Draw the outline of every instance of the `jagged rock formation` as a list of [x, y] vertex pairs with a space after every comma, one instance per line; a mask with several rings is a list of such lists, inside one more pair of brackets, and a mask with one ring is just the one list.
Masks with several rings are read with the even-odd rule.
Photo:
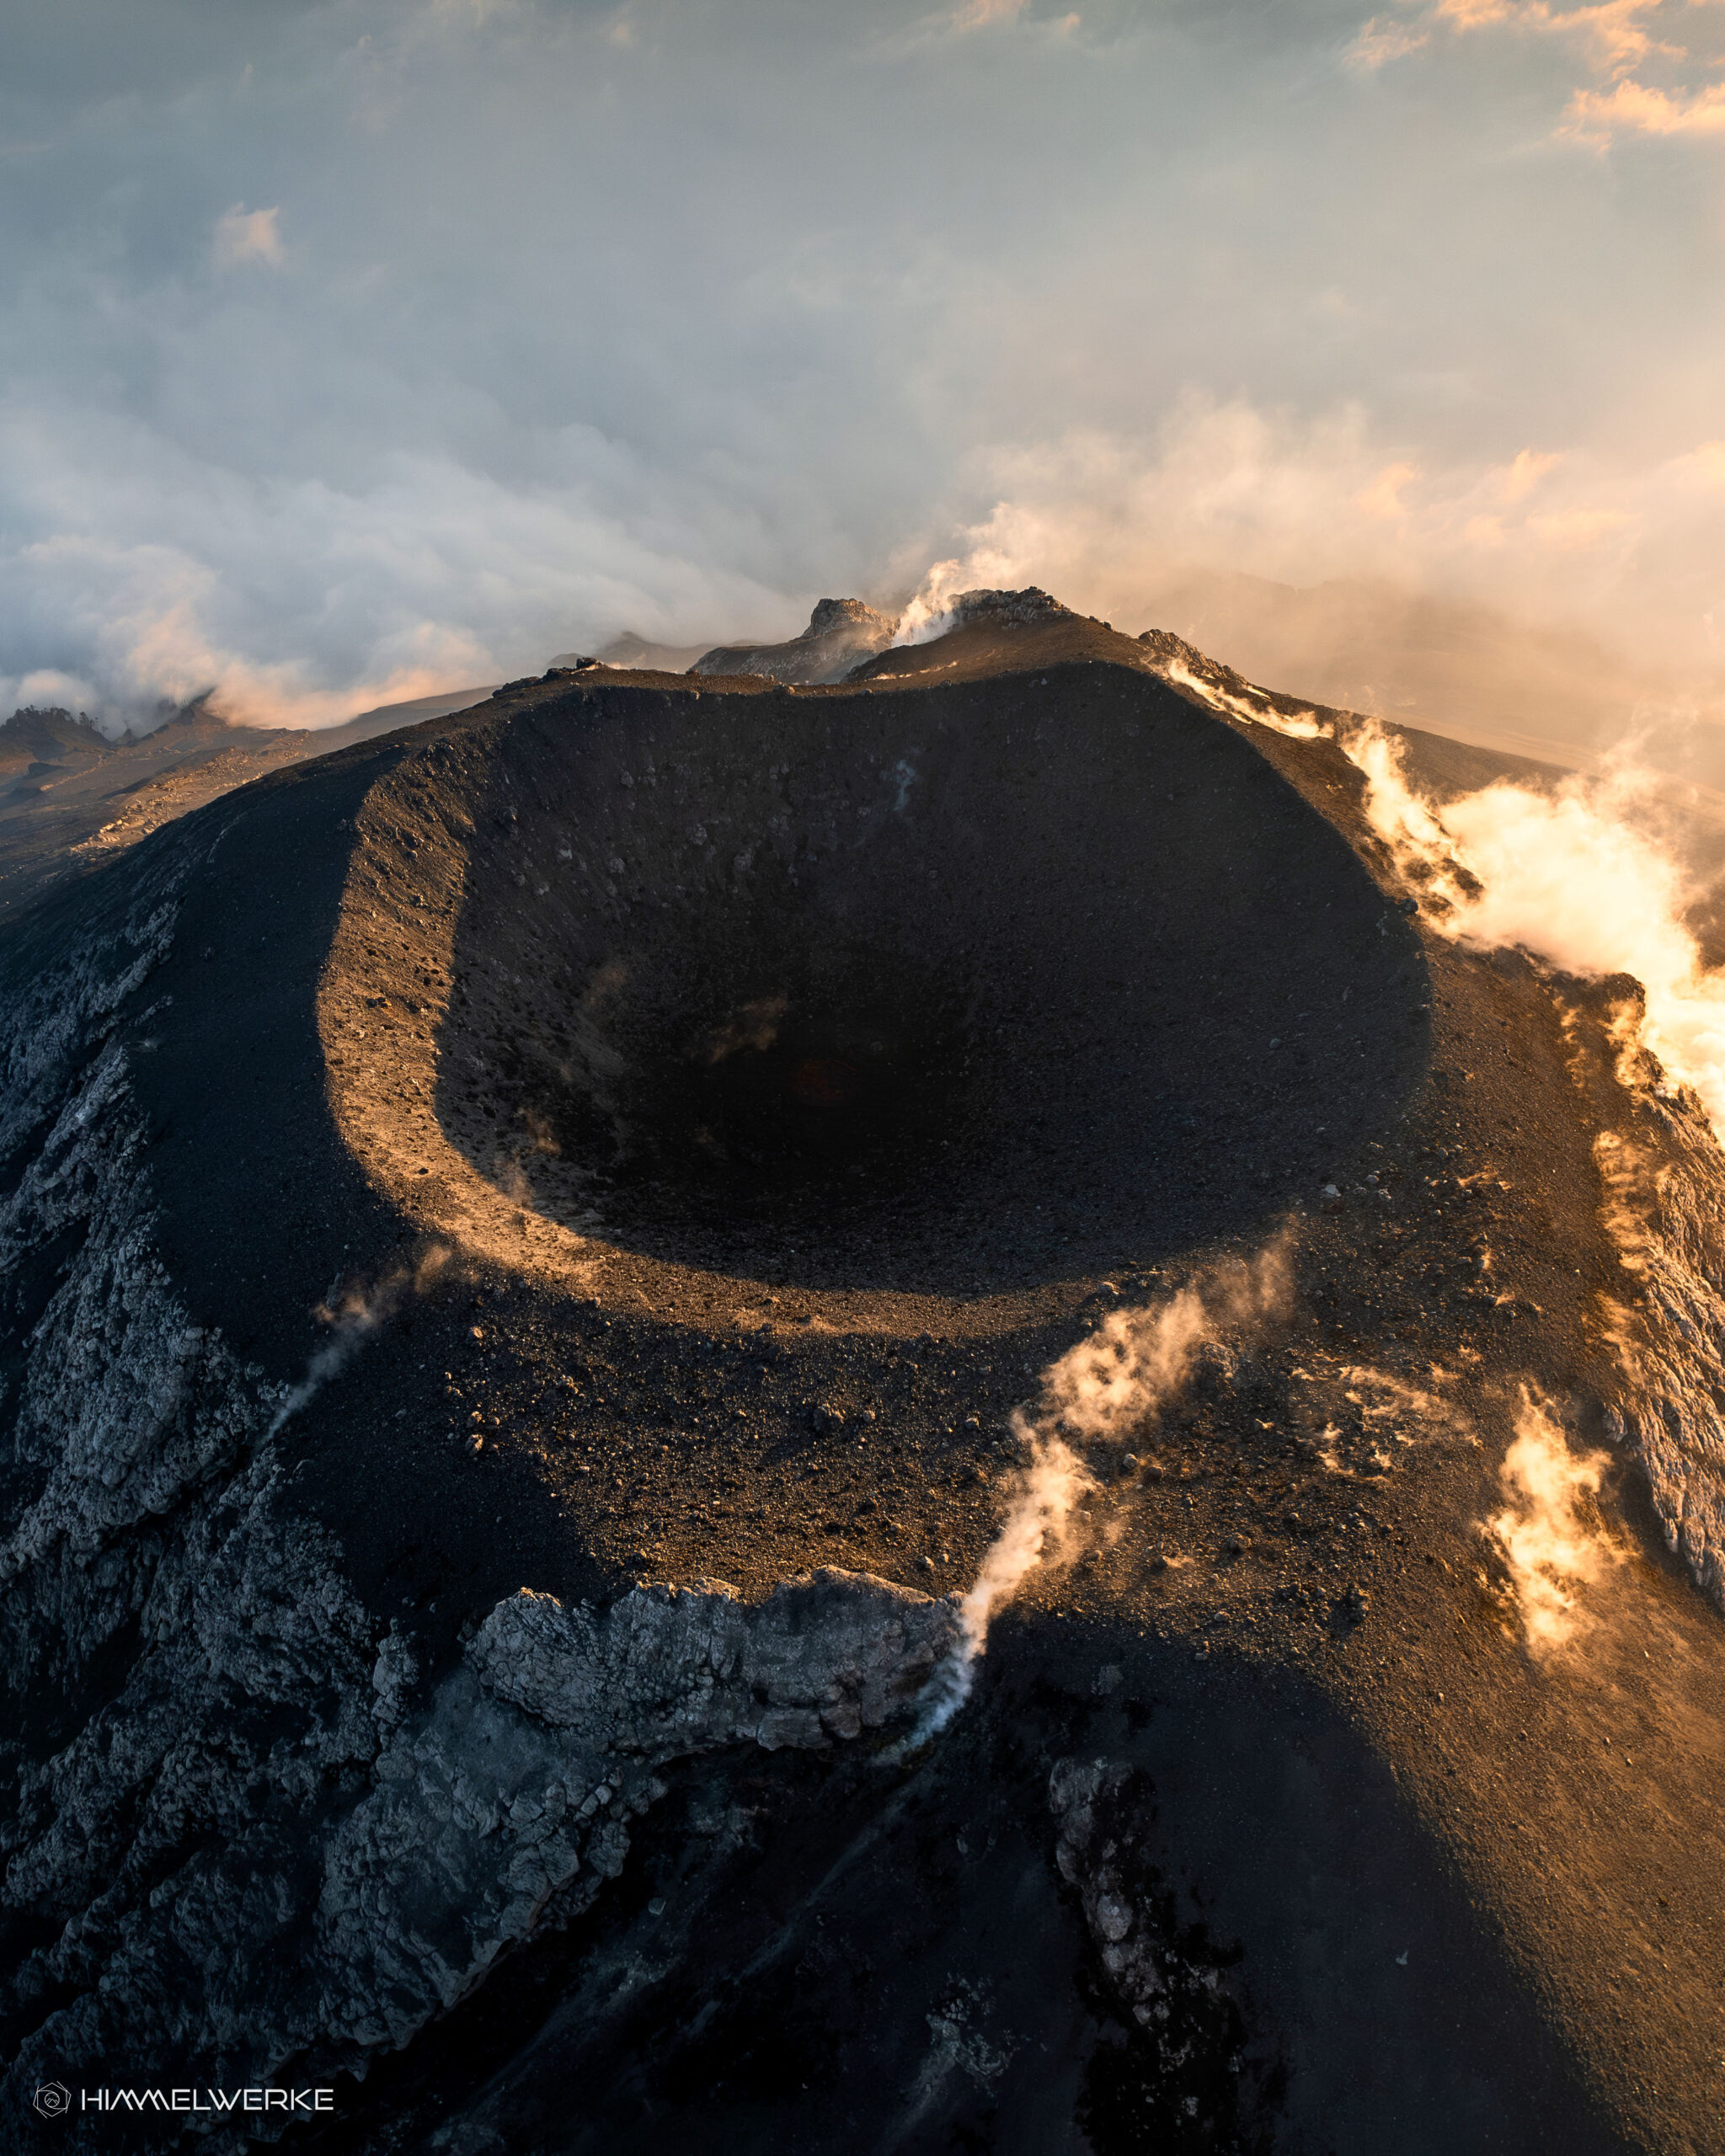
[[1045, 627], [1059, 617], [1074, 620], [1070, 610], [1039, 587], [1030, 586], [1017, 591], [980, 588], [959, 595], [952, 602], [953, 627], [956, 628], [987, 624], [997, 627]]
[[182, 928], [186, 887], [226, 835], [191, 824], [107, 911], [94, 906], [46, 964], [8, 982], [0, 1111], [0, 1275], [7, 1297], [5, 1540], [0, 1550], [0, 1606], [13, 1702], [8, 1753], [18, 1795], [0, 1832], [16, 1963], [7, 2100], [123, 2054], [137, 2080], [191, 2077], [210, 2086], [362, 2063], [462, 1995], [512, 1940], [584, 1905], [623, 1862], [627, 1818], [653, 1801], [652, 1766], [727, 1742], [808, 1747], [878, 1726], [921, 1680], [954, 1631], [950, 1609], [908, 1590], [829, 1570], [744, 1609], [724, 1590], [628, 1594], [599, 1618], [530, 1595], [500, 1604], [428, 1699], [421, 1652], [354, 1594], [339, 1541], [298, 1507], [284, 1416], [307, 1390], [275, 1380], [193, 1315], [163, 1248], [150, 1116], [133, 1080], [164, 1004], [146, 991]]
[[709, 650], [694, 661], [688, 671], [701, 675], [761, 675], [785, 684], [813, 685], [841, 681], [859, 664], [890, 645], [896, 627], [895, 620], [854, 599], [823, 599], [814, 607], [808, 628], [798, 637], [783, 643], [762, 646], [723, 646]]
[[[367, 1625], [321, 1551], [254, 1502], [252, 1540], [266, 1546], [251, 1572], [216, 1563], [220, 1597], [190, 1609], [198, 1642], [114, 1705], [95, 1743], [73, 1748], [36, 1800], [57, 1803], [56, 1826], [13, 1861], [11, 1895], [39, 1902], [91, 1892], [104, 1828], [135, 1791], [139, 1749], [153, 1758], [152, 1811], [203, 1811], [216, 1799], [225, 1846], [176, 1866], [140, 1904], [138, 1844], [77, 1928], [26, 1972], [42, 1990], [103, 1979], [35, 2031], [11, 2071], [11, 2093], [122, 2052], [136, 2079], [192, 2079], [206, 2087], [266, 2080], [291, 2063], [301, 2077], [358, 2068], [378, 2047], [398, 2047], [479, 1983], [499, 1955], [540, 1925], [568, 1921], [624, 1869], [631, 1821], [665, 1793], [653, 1769], [730, 1743], [819, 1748], [879, 1725], [914, 1692], [957, 1630], [945, 1604], [831, 1571], [743, 1609], [724, 1591], [637, 1589], [598, 1617], [525, 1592], [492, 1612], [460, 1665], [418, 1710], [410, 1707], [417, 1659], [398, 1633], [384, 1634], [365, 1686]], [[254, 1750], [221, 1711], [258, 1715], [267, 1701], [300, 1739]], [[317, 1735], [300, 1730], [310, 1700], [334, 1691], [353, 1726]], [[227, 1801], [210, 1784], [221, 1758]]]
[[1554, 978], [1553, 997], [1565, 1014], [1578, 1078], [1599, 1123], [1594, 1145], [1602, 1190], [1601, 1216], [1624, 1268], [1623, 1291], [1607, 1305], [1608, 1323], [1620, 1356], [1624, 1385], [1614, 1407], [1625, 1438], [1641, 1462], [1667, 1545], [1715, 1604], [1725, 1610], [1725, 1421], [1721, 1418], [1717, 1373], [1725, 1359], [1725, 1299], [1721, 1296], [1719, 1252], [1725, 1245], [1725, 1163], [1700, 1100], [1671, 1084], [1638, 1042], [1644, 992], [1634, 979], [1620, 975], [1592, 985]]
[[[1196, 648], [1173, 632], [1152, 629], [1141, 632], [1138, 639], [1157, 674], [1174, 686], [1199, 696], [1212, 707], [1250, 723], [1268, 726], [1297, 738], [1312, 738], [1322, 728], [1312, 709], [1297, 699], [1259, 686]], [[1357, 714], [1326, 712], [1322, 726], [1333, 734], [1340, 728], [1344, 734], [1366, 722]]]
[[1061, 1878], [1075, 1889], [1101, 1966], [1156, 2059], [1156, 2079], [1186, 2113], [1224, 2145], [1250, 2146], [1268, 2123], [1264, 2073], [1246, 2074], [1247, 2021], [1229, 1984], [1232, 1956], [1199, 1926], [1179, 1924], [1174, 1895], [1146, 1854], [1141, 1815], [1154, 1806], [1154, 1786], [1127, 1764], [1103, 1758], [1059, 1760], [1049, 1777], [1049, 1803], [1058, 1825], [1055, 1860]]

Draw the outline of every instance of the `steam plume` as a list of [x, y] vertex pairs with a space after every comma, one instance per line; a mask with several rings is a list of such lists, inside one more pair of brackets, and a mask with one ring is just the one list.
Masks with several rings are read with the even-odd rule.
[[1443, 932], [1476, 947], [1523, 946], [1563, 970], [1583, 975], [1633, 974], [1647, 990], [1639, 1039], [1677, 1081], [1694, 1087], [1718, 1133], [1725, 1134], [1725, 972], [1707, 967], [1683, 915], [1696, 894], [1674, 848], [1669, 811], [1629, 752], [1595, 776], [1574, 775], [1550, 793], [1500, 782], [1436, 809], [1407, 782], [1400, 744], [1374, 726], [1343, 744], [1367, 777], [1366, 814], [1429, 901], [1429, 914]]
[[1535, 1653], [1551, 1652], [1568, 1641], [1585, 1620], [1577, 1602], [1577, 1588], [1596, 1582], [1618, 1553], [1606, 1537], [1587, 1524], [1578, 1508], [1597, 1494], [1607, 1456], [1601, 1452], [1575, 1456], [1543, 1400], [1524, 1387], [1514, 1438], [1499, 1474], [1506, 1505], [1487, 1524], [1502, 1550], [1515, 1584], [1527, 1644]]
[[960, 1652], [937, 1668], [926, 1689], [907, 1746], [913, 1748], [944, 1729], [968, 1699], [993, 1616], [1042, 1563], [1067, 1556], [1077, 1535], [1072, 1515], [1079, 1499], [1096, 1485], [1081, 1448], [1119, 1442], [1151, 1422], [1187, 1385], [1204, 1350], [1226, 1352], [1229, 1334], [1258, 1329], [1286, 1307], [1290, 1275], [1285, 1237], [1280, 1237], [1254, 1259], [1214, 1272], [1158, 1305], [1117, 1311], [1044, 1372], [1037, 1402], [1014, 1411], [1012, 1428], [1030, 1454], [1001, 1528], [972, 1585], [958, 1602], [964, 1636]]
[[333, 1328], [331, 1337], [310, 1357], [304, 1378], [284, 1396], [264, 1434], [271, 1438], [352, 1362], [370, 1339], [395, 1312], [408, 1296], [426, 1293], [443, 1273], [452, 1255], [446, 1246], [434, 1244], [411, 1268], [399, 1268], [366, 1289], [355, 1285], [344, 1289], [334, 1306], [323, 1305], [316, 1315]]
[[1211, 682], [1202, 680], [1178, 659], [1167, 665], [1165, 677], [1171, 682], [1191, 689], [1215, 707], [1254, 724], [1262, 725], [1294, 739], [1313, 739], [1327, 737], [1332, 730], [1309, 711], [1289, 714], [1279, 712], [1263, 697], [1253, 703]]

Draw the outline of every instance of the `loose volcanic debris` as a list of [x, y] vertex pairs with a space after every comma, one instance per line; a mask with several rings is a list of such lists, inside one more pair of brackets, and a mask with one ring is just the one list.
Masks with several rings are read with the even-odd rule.
[[[879, 654], [834, 687], [568, 670], [215, 803], [12, 926], [0, 951], [0, 1471], [7, 1477], [4, 1909], [16, 1925], [6, 2100], [114, 2071], [222, 2086], [343, 2072], [341, 2124], [307, 2148], [486, 2143], [505, 2090], [524, 2149], [782, 2147], [788, 2117], [818, 2146], [1222, 2147], [1669, 2148], [1710, 2145], [1720, 1970], [1717, 1625], [1658, 1532], [1707, 1585], [1715, 1539], [1686, 1432], [1706, 1433], [1702, 1365], [1673, 1360], [1675, 1282], [1712, 1272], [1711, 1139], [1652, 1074], [1621, 1073], [1578, 985], [1432, 938], [1360, 814], [1361, 780], [1314, 715], [1030, 595], [970, 595], [944, 638]], [[967, 1710], [914, 1758], [900, 1741], [1028, 1464], [1017, 1412], [1075, 1345], [1282, 1237], [1286, 1307], [1095, 1456], [1066, 1552], [1026, 1578]], [[1603, 1452], [1597, 1516], [1626, 1554], [1571, 1594], [1586, 1647], [1529, 1654], [1525, 1588], [1492, 1525], [1524, 1396], [1573, 1458]], [[298, 1396], [346, 1297], [407, 1283], [359, 1354]]]

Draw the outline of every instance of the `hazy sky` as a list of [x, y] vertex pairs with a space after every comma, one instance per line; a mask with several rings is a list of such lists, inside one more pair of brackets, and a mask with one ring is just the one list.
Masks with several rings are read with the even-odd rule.
[[625, 627], [676, 641], [793, 628], [823, 593], [901, 598], [944, 558], [968, 580], [1033, 580], [1135, 628], [1141, 592], [1175, 563], [1308, 581], [1365, 573], [1492, 602], [1711, 670], [1725, 665], [1725, 12], [1722, 0], [1393, 0], [1375, 15], [1347, 0], [1087, 0], [1076, 9], [971, 0], [944, 12], [813, 0], [5, 0], [0, 104], [0, 696], [122, 712], [212, 687], [236, 716], [332, 718], [388, 695], [524, 671]]

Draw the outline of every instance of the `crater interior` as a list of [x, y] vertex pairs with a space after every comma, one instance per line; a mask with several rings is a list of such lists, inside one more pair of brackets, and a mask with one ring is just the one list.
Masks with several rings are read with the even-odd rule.
[[1044, 672], [920, 690], [804, 692], [606, 688], [540, 702], [490, 733], [465, 788], [473, 812], [436, 1061], [435, 1113], [448, 1139], [483, 1177], [529, 1213], [656, 1260], [802, 1288], [963, 1296], [1023, 1289], [1154, 1258], [1274, 1210], [1404, 1097], [1425, 1062], [1427, 983], [1417, 941], [1347, 844], [1242, 736], [1151, 679], [1111, 668], [1057, 666]]

